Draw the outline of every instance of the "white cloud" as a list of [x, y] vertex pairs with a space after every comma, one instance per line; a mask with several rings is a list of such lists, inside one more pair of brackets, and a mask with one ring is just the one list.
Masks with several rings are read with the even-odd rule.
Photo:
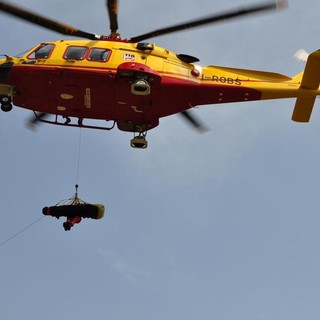
[[125, 281], [131, 284], [136, 285], [140, 285], [150, 278], [150, 274], [146, 271], [137, 266], [130, 263], [124, 259], [113, 252], [105, 249], [101, 247], [96, 248], [96, 252], [103, 260], [107, 267], [118, 275], [122, 281]]

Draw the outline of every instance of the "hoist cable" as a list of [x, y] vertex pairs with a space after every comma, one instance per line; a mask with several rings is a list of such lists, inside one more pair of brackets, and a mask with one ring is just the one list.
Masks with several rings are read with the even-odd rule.
[[1, 244], [0, 242], [0, 247], [1, 247], [8, 242], [22, 233], [35, 224], [45, 217], [46, 216], [42, 216], [36, 220], [16, 233], [3, 242]]
[[80, 165], [81, 148], [82, 138], [82, 132], [80, 127], [79, 132], [79, 138], [78, 149], [77, 166], [76, 183], [77, 186], [79, 181]]

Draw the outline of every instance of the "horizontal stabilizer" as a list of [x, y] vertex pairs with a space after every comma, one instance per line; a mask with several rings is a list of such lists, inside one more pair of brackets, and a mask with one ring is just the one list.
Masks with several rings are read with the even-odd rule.
[[[318, 50], [309, 55], [299, 90], [301, 90], [301, 95], [298, 96], [293, 113], [292, 118], [293, 121], [302, 122], [309, 122], [315, 101], [318, 92], [311, 92], [314, 91], [318, 91], [320, 82], [320, 50]], [[308, 92], [310, 89], [310, 93]]]

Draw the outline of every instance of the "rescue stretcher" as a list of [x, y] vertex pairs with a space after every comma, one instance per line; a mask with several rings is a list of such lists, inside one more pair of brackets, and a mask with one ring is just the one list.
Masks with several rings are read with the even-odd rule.
[[90, 204], [78, 198], [78, 185], [76, 185], [76, 192], [74, 197], [70, 199], [61, 201], [57, 204], [55, 206], [45, 207], [42, 209], [42, 213], [47, 216], [51, 216], [56, 218], [65, 217], [67, 218], [63, 225], [65, 231], [69, 231], [75, 224], [81, 222], [82, 218], [99, 219], [103, 218], [105, 210], [104, 205], [100, 204]]
[[103, 218], [104, 214], [105, 208], [102, 204], [78, 204], [74, 205], [60, 205], [56, 206], [44, 207], [42, 211], [43, 214], [46, 215], [52, 216], [57, 218], [64, 217], [73, 217], [78, 216], [82, 218], [100, 219]]

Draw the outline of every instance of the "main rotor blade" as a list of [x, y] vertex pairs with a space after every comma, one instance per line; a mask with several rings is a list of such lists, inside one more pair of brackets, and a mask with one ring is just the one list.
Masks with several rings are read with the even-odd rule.
[[195, 128], [198, 132], [203, 133], [207, 132], [209, 129], [193, 114], [188, 110], [185, 110], [179, 113], [193, 128]]
[[41, 121], [43, 119], [47, 118], [49, 115], [45, 113], [41, 112], [42, 113], [36, 113], [31, 117], [28, 120], [26, 124], [27, 128], [31, 130], [35, 131], [37, 126]]
[[180, 31], [197, 27], [209, 24], [217, 23], [228, 20], [236, 18], [243, 16], [254, 14], [264, 11], [283, 8], [287, 6], [287, 0], [276, 0], [271, 2], [263, 4], [258, 4], [250, 7], [242, 8], [235, 10], [216, 15], [205, 17], [192, 21], [187, 22], [169, 27], [161, 29], [155, 30], [151, 32], [134, 37], [130, 39], [133, 42], [140, 42], [147, 39], [163, 35]]
[[79, 30], [73, 27], [45, 17], [41, 16], [26, 9], [8, 3], [0, 0], [0, 10], [6, 13], [37, 25], [59, 33], [64, 35], [75, 36], [87, 39], [94, 40], [99, 39], [99, 36]]
[[106, 0], [106, 3], [109, 15], [110, 22], [110, 26], [111, 34], [113, 34], [117, 32], [118, 30], [118, 23], [117, 19], [118, 15], [118, 1], [116, 0]]

